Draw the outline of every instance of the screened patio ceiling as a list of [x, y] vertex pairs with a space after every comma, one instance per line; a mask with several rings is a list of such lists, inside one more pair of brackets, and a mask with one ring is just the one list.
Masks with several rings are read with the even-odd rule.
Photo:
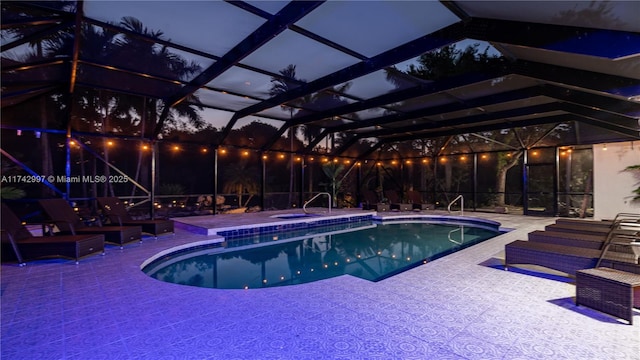
[[[640, 139], [640, 1], [589, 2], [585, 1], [304, 1], [97, 1], [2, 1], [2, 104], [4, 128], [38, 127], [33, 115], [17, 116], [42, 96], [70, 99], [91, 90], [157, 100], [158, 114], [151, 129], [114, 131], [112, 135], [166, 140], [174, 124], [167, 121], [174, 110], [190, 104], [204, 125], [215, 130], [201, 141], [213, 147], [240, 146], [262, 151], [292, 151], [286, 139], [290, 129], [307, 128], [306, 133], [296, 132], [302, 146], [295, 153], [375, 158], [382, 150], [439, 138], [442, 145], [457, 139], [481, 139], [472, 151], [492, 143], [514, 148], [542, 145], [544, 136], [562, 128], [563, 135], [552, 145], [577, 145]], [[477, 43], [479, 50], [504, 57], [501, 65], [428, 80], [406, 74], [422, 55], [454, 43], [459, 50]], [[278, 130], [261, 141], [238, 141], [232, 132], [254, 122], [272, 125]], [[538, 141], [525, 143], [520, 136], [510, 145], [493, 135], [511, 131], [525, 131], [533, 126], [545, 128]], [[56, 129], [88, 134], [102, 132], [74, 120], [73, 100], [65, 100], [71, 109]], [[178, 61], [169, 66], [159, 66], [159, 53]], [[289, 65], [295, 66], [295, 76], [285, 76]], [[123, 42], [129, 45], [126, 51], [112, 50]], [[325, 145], [337, 136], [341, 138], [338, 146]]]

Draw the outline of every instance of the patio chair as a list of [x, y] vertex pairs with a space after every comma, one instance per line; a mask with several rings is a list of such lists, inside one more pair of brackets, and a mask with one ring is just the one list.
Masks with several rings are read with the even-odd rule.
[[414, 190], [411, 190], [407, 191], [407, 197], [412, 205], [413, 209], [420, 210], [434, 210], [435, 206], [432, 204], [425, 203], [422, 198], [422, 196], [420, 192]]
[[142, 232], [153, 235], [155, 237], [162, 234], [174, 234], [174, 224], [173, 220], [163, 219], [135, 220], [130, 215], [122, 202], [116, 197], [98, 197], [97, 202], [99, 206], [110, 220], [112, 224], [116, 224], [120, 226], [133, 226], [138, 225], [142, 227]]
[[39, 204], [49, 218], [51, 223], [59, 229], [61, 234], [103, 234], [105, 238], [105, 242], [117, 244], [122, 248], [125, 243], [136, 241], [141, 241], [142, 226], [101, 226], [99, 219], [95, 220], [98, 226], [88, 226], [83, 221], [74, 211], [72, 207], [63, 199], [44, 199], [39, 201]]
[[401, 211], [410, 211], [412, 210], [412, 206], [410, 203], [404, 202], [398, 193], [394, 190], [386, 190], [384, 191], [385, 197], [389, 200], [391, 207], [392, 211], [393, 209]]
[[[579, 270], [593, 268], [598, 264], [602, 251], [594, 249], [585, 248], [520, 240], [517, 240], [505, 245], [505, 270], [515, 264], [527, 264], [540, 266], [566, 273], [572, 276]], [[638, 264], [635, 254], [615, 252], [611, 251], [605, 255], [599, 266], [612, 268], [633, 273], [640, 274], [640, 264]]]
[[383, 203], [379, 201], [376, 192], [372, 190], [365, 190], [362, 192], [363, 204], [363, 210], [374, 210], [378, 212], [385, 212], [390, 210], [389, 204]]
[[26, 259], [49, 258], [49, 257], [70, 258], [74, 259], [77, 264], [80, 258], [96, 253], [100, 253], [104, 254], [104, 235], [100, 234], [88, 234], [53, 236], [43, 236], [37, 237], [33, 236], [20, 220], [7, 205], [3, 203], [2, 206], [1, 227], [2, 231], [2, 250], [5, 255], [12, 251], [20, 265], [24, 265]]

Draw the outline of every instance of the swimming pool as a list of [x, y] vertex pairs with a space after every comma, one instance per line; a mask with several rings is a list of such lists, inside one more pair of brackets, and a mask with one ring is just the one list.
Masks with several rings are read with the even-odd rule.
[[152, 261], [142, 269], [149, 276], [162, 281], [193, 286], [226, 289], [240, 289], [259, 288], [301, 284], [346, 274], [373, 281], [378, 281], [427, 262], [481, 242], [500, 234], [498, 226], [455, 219], [448, 221], [428, 221], [417, 219], [397, 219], [383, 222], [372, 219], [353, 225], [348, 224], [238, 238], [228, 243], [226, 247], [201, 246], [168, 254]]

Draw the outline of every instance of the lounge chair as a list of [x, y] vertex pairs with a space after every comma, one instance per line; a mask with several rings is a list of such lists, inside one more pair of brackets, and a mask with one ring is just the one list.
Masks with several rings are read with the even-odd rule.
[[363, 210], [374, 210], [378, 212], [386, 212], [390, 210], [389, 204], [383, 203], [379, 201], [376, 192], [370, 190], [366, 190], [362, 192], [363, 202]]
[[[505, 245], [505, 270], [515, 264], [527, 264], [536, 265], [560, 271], [574, 276], [578, 270], [592, 268], [596, 267], [602, 251], [594, 249], [585, 248], [520, 240], [517, 240]], [[634, 273], [640, 274], [640, 267], [634, 254], [609, 251], [605, 256], [599, 266], [612, 268]]]
[[399, 195], [395, 190], [386, 190], [385, 192], [384, 190], [385, 197], [389, 200], [391, 207], [392, 210], [406, 211], [410, 211], [412, 210], [412, 206], [409, 202], [404, 202]]
[[407, 197], [412, 205], [413, 209], [418, 210], [434, 210], [435, 206], [432, 204], [425, 203], [422, 198], [422, 196], [420, 192], [414, 190], [411, 190], [407, 191]]
[[51, 223], [55, 225], [60, 231], [60, 234], [103, 234], [106, 242], [117, 244], [122, 248], [125, 243], [136, 241], [141, 241], [142, 226], [104, 226], [98, 221], [97, 226], [88, 226], [82, 220], [74, 211], [72, 207], [63, 199], [45, 199], [39, 201], [40, 206], [45, 212], [49, 218]]
[[565, 232], [581, 234], [588, 235], [600, 235], [607, 236], [612, 230], [617, 233], [626, 235], [631, 236], [639, 232], [638, 230], [618, 229], [614, 229], [598, 225], [592, 226], [576, 224], [559, 224], [558, 223], [545, 226], [545, 231]]
[[547, 231], [536, 230], [529, 233], [528, 236], [528, 241], [561, 245], [587, 248], [597, 250], [601, 249], [606, 239], [606, 235], [587, 235], [576, 233], [565, 232]]
[[582, 219], [566, 218], [560, 218], [556, 220], [556, 224], [562, 226], [579, 226], [594, 227], [612, 229], [614, 226], [623, 228], [628, 230], [636, 228], [640, 229], [640, 214], [628, 213], [618, 213], [613, 220], [604, 220], [598, 221]]
[[151, 234], [155, 237], [162, 234], [174, 233], [174, 222], [171, 220], [162, 219], [136, 220], [131, 217], [124, 205], [117, 197], [98, 197], [97, 200], [99, 206], [110, 220], [112, 224], [116, 224], [120, 226], [133, 226], [138, 225], [142, 227], [142, 232]]
[[[528, 238], [529, 241], [570, 246], [587, 248], [601, 250], [607, 239], [607, 235], [590, 235], [578, 233], [566, 232], [544, 231], [537, 230], [529, 233]], [[632, 252], [628, 245], [630, 239], [623, 237], [617, 237], [614, 232], [611, 239], [614, 243], [612, 249], [613, 251], [624, 252]]]
[[576, 225], [595, 226], [607, 228], [611, 228], [613, 221], [609, 220], [598, 221], [592, 220], [579, 219], [569, 218], [559, 218], [556, 220], [556, 224], [565, 225]]
[[89, 234], [34, 237], [25, 226], [23, 226], [20, 220], [6, 204], [2, 204], [1, 225], [3, 234], [2, 239], [2, 250], [5, 254], [13, 251], [18, 262], [23, 265], [26, 259], [32, 259], [53, 257], [70, 258], [75, 259], [77, 264], [80, 258], [96, 253], [100, 253], [104, 254], [104, 245], [105, 239], [103, 234]]

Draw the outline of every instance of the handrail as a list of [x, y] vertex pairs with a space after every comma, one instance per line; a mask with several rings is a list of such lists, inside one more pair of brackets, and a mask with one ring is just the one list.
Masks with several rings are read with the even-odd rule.
[[461, 215], [464, 216], [464, 199], [463, 195], [458, 195], [448, 206], [448, 212], [451, 213], [451, 207], [459, 198], [461, 201]]
[[307, 204], [314, 200], [318, 197], [322, 195], [327, 195], [328, 197], [328, 204], [329, 202], [328, 212], [331, 213], [332, 203], [331, 197], [332, 197], [330, 193], [326, 192], [321, 192], [317, 194], [303, 204], [303, 209], [304, 213], [308, 213], [306, 209]]

